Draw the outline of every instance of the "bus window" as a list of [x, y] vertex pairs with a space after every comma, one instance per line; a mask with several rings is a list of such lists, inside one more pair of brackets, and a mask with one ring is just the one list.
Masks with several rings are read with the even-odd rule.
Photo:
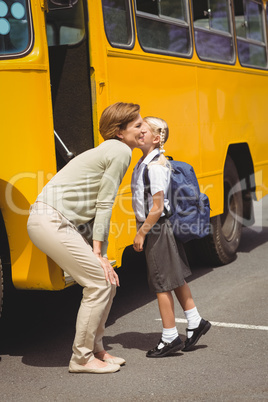
[[264, 22], [265, 22], [262, 3], [257, 0], [234, 0], [235, 12], [235, 20], [238, 50], [238, 54], [241, 65], [245, 66], [267, 68], [267, 62], [266, 43], [264, 31]]
[[46, 18], [47, 38], [49, 46], [68, 45], [74, 45], [82, 41], [85, 36], [85, 31], [84, 14], [82, 1], [75, 2], [72, 6], [55, 9], [53, 9], [53, 3], [49, 1], [49, 8], [51, 11], [47, 14]]
[[196, 50], [200, 59], [205, 60], [232, 64], [234, 61], [234, 44], [232, 32], [232, 27], [230, 21], [230, 8], [228, 0], [193, 0], [193, 10], [194, 30]]
[[137, 28], [138, 36], [141, 46], [145, 51], [164, 54], [169, 54], [189, 57], [192, 51], [189, 22], [189, 15], [185, 0], [179, 0], [175, 3], [173, 0], [160, 1], [162, 2], [151, 0], [136, 0]]
[[186, 12], [185, 3], [182, 1], [178, 1], [174, 5], [172, 1], [168, 0], [169, 1], [163, 2], [165, 1], [159, 2], [159, 12], [160, 16], [164, 16], [173, 18], [185, 21], [186, 19]]
[[115, 47], [132, 47], [134, 44], [134, 37], [132, 20], [130, 11], [129, 0], [102, 0], [103, 12], [105, 28], [107, 38], [110, 44]]
[[21, 0], [17, 1], [9, 0], [0, 0], [0, 57], [16, 57], [24, 55], [30, 48], [33, 40], [31, 18], [29, 10], [29, 5], [27, 0]]

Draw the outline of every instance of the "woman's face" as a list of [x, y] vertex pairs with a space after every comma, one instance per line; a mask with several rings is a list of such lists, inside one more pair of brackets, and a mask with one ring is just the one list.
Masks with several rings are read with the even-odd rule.
[[145, 130], [143, 126], [143, 120], [139, 114], [137, 118], [137, 119], [131, 122], [127, 125], [126, 129], [122, 130], [119, 131], [118, 137], [133, 150], [135, 148], [139, 148], [144, 142], [144, 138]]

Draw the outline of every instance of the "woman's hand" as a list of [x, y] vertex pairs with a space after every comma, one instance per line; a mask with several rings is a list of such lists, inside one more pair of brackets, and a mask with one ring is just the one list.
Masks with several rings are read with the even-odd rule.
[[111, 284], [118, 286], [120, 286], [119, 281], [118, 275], [117, 275], [109, 261], [106, 257], [102, 257], [100, 254], [96, 254], [94, 253], [99, 261], [104, 271], [105, 275], [105, 278], [108, 282], [109, 280]]
[[145, 238], [145, 236], [139, 232], [137, 232], [137, 233], [134, 240], [133, 245], [134, 250], [138, 252], [144, 251], [143, 250], [143, 246]]
[[102, 256], [101, 254], [102, 242], [97, 240], [93, 240], [93, 252], [97, 258], [101, 265], [104, 271], [106, 281], [110, 281], [110, 283], [119, 286], [119, 280], [118, 276], [114, 270], [114, 269], [107, 258]]

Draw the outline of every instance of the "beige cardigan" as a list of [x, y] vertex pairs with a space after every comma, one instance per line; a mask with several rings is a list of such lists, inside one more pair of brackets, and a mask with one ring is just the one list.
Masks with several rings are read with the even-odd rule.
[[103, 142], [97, 147], [84, 152], [73, 159], [54, 176], [47, 184], [39, 195], [36, 201], [40, 201], [46, 203], [60, 212], [77, 227], [78, 226], [94, 219], [93, 230], [93, 240], [97, 240], [103, 242], [102, 255], [106, 254], [108, 243], [108, 238], [112, 208], [118, 188], [129, 165], [131, 160], [131, 149], [125, 144], [115, 139], [111, 139]]

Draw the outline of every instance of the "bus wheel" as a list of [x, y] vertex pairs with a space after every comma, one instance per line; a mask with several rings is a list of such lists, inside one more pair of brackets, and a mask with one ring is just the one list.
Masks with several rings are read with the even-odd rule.
[[0, 318], [2, 313], [3, 297], [4, 288], [3, 281], [3, 272], [1, 260], [0, 258]]
[[242, 225], [243, 209], [241, 184], [239, 178], [236, 167], [231, 157], [227, 156], [224, 171], [224, 210], [223, 214], [211, 218], [211, 233], [199, 242], [198, 247], [199, 251], [208, 263], [212, 264], [221, 265], [227, 264], [233, 261], [236, 257], [236, 253], [240, 242]]

